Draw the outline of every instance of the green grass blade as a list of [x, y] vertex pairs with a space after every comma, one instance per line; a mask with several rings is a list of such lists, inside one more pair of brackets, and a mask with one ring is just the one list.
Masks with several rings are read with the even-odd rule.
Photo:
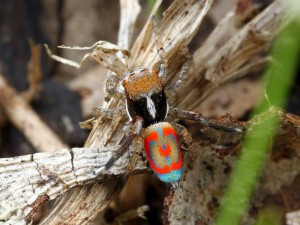
[[[276, 39], [271, 52], [272, 57], [272, 61], [267, 68], [265, 75], [266, 93], [269, 99], [264, 99], [260, 105], [254, 110], [252, 114], [255, 118], [246, 133], [244, 147], [242, 148], [240, 158], [236, 165], [234, 170], [218, 216], [215, 225], [235, 225], [239, 224], [245, 212], [248, 208], [250, 199], [261, 173], [264, 164], [267, 159], [268, 153], [272, 146], [273, 135], [276, 134], [276, 128], [279, 121], [276, 108], [270, 107], [270, 103], [275, 106], [284, 107], [288, 97], [291, 85], [294, 80], [296, 66], [299, 59], [300, 39], [300, 18], [296, 16], [293, 20], [286, 25]], [[298, 10], [298, 15], [300, 14]]]

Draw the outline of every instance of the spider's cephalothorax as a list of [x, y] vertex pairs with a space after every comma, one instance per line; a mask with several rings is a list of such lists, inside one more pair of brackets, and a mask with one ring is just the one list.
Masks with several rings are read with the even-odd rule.
[[130, 73], [123, 81], [123, 85], [125, 89], [126, 95], [126, 105], [128, 114], [131, 119], [138, 115], [144, 119], [143, 127], [147, 127], [150, 125], [164, 120], [167, 115], [168, 111], [168, 105], [166, 100], [166, 96], [164, 92], [164, 88], [159, 75], [159, 71], [154, 69], [141, 68]]

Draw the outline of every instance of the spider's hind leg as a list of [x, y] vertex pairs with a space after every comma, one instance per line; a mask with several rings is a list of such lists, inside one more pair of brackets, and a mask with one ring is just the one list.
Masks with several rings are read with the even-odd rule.
[[176, 108], [170, 108], [168, 114], [170, 116], [183, 119], [187, 119], [195, 121], [203, 125], [204, 126], [213, 128], [217, 130], [221, 130], [223, 131], [230, 132], [243, 133], [244, 129], [242, 126], [236, 125], [233, 126], [229, 124], [226, 124], [220, 123], [202, 116], [202, 114], [198, 112], [183, 110]]
[[104, 170], [105, 168], [106, 170], [113, 166], [113, 165], [127, 150], [135, 137], [136, 137], [140, 134], [142, 127], [143, 123], [143, 119], [140, 117], [135, 117], [130, 123], [126, 129], [125, 133], [129, 132], [129, 133], [121, 143], [120, 146], [113, 154], [104, 166]]
[[132, 153], [131, 158], [125, 172], [125, 177], [129, 177], [128, 176], [130, 173], [135, 167], [138, 161], [140, 154], [143, 149], [143, 139], [141, 135], [138, 135], [133, 142], [133, 148], [134, 148]]
[[196, 158], [198, 153], [197, 150], [197, 146], [194, 141], [188, 129], [181, 125], [177, 123], [171, 123], [174, 127], [177, 133], [182, 135], [183, 141], [187, 146], [188, 150], [191, 152], [193, 160], [194, 159]]

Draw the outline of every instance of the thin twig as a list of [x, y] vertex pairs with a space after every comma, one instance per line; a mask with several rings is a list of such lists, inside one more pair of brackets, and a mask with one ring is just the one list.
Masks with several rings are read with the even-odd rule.
[[35, 112], [31, 107], [31, 106], [27, 104], [23, 98], [19, 96], [12, 86], [7, 82], [0, 73], [0, 104], [2, 108], [5, 112], [10, 121], [19, 129], [35, 148], [39, 151], [48, 152], [68, 147], [60, 139], [42, 120]]

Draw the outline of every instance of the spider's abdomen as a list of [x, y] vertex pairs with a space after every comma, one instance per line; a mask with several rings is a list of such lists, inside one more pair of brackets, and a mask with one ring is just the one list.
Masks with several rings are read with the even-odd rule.
[[177, 182], [180, 178], [182, 174], [183, 170], [183, 165], [181, 151], [179, 145], [178, 138], [175, 131], [174, 127], [169, 123], [165, 122], [161, 122], [150, 126], [146, 128], [145, 132], [144, 143], [144, 147], [147, 157], [152, 168], [159, 179], [163, 181], [168, 183], [172, 183]]

